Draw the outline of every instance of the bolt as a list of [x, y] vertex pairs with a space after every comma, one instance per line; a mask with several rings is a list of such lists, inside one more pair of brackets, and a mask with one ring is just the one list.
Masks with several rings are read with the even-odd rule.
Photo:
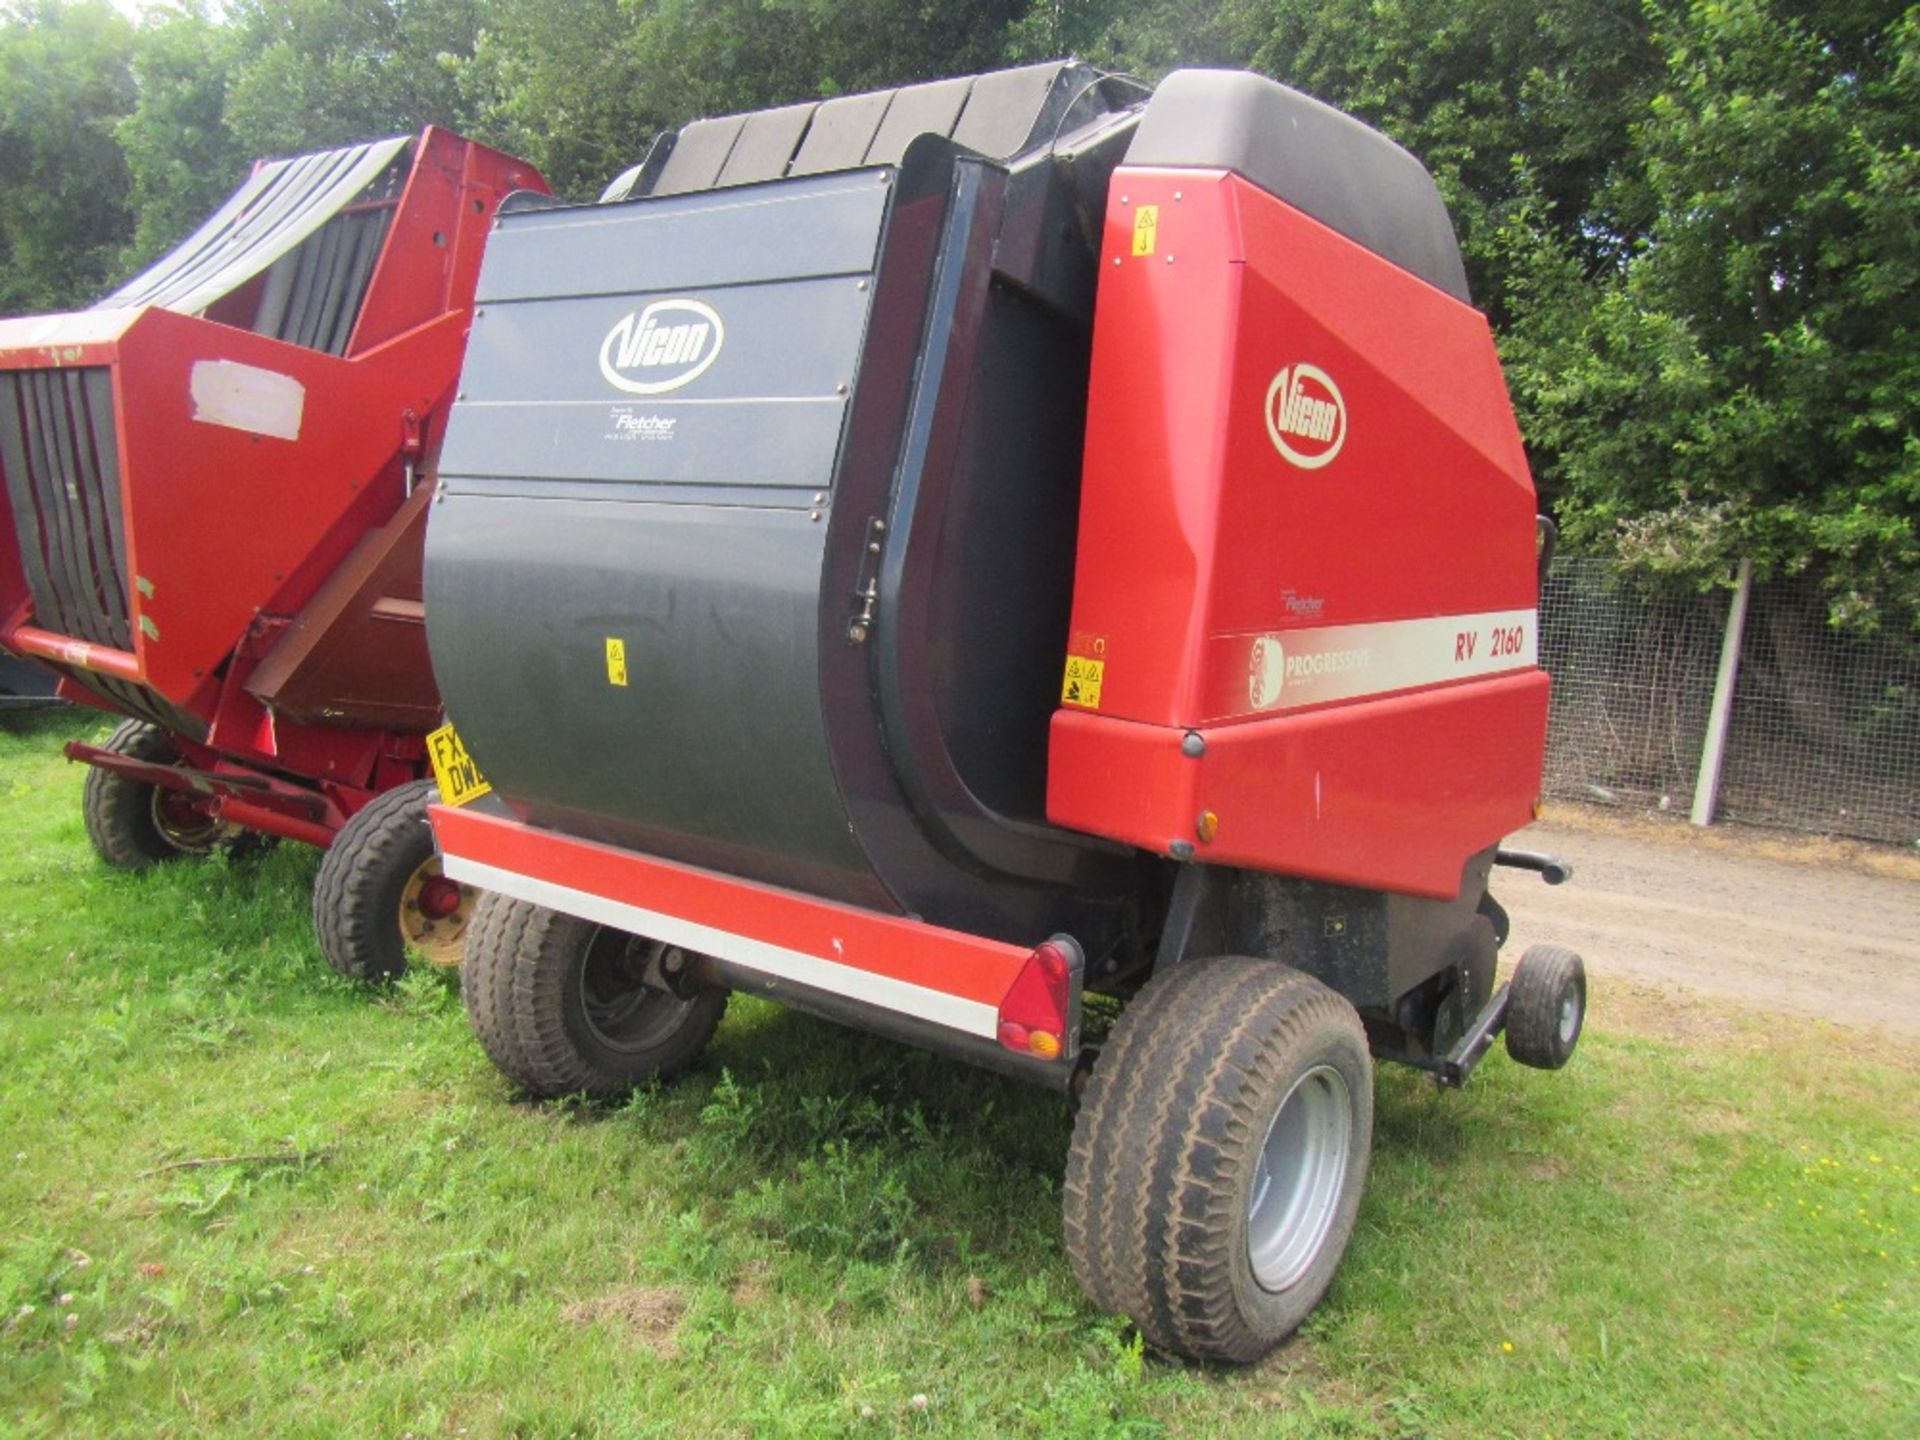
[[1198, 731], [1188, 731], [1183, 737], [1181, 743], [1181, 753], [1188, 758], [1201, 758], [1206, 752], [1206, 743], [1204, 738]]
[[1173, 254], [1170, 253], [1166, 256], [1165, 263], [1169, 265], [1173, 264], [1175, 258]]
[[864, 291], [868, 289], [869, 283], [866, 279], [859, 279], [856, 284], [857, 291]]
[[849, 625], [848, 634], [848, 639], [855, 644], [863, 643], [867, 637], [868, 631], [865, 625], [857, 621]]
[[1123, 262], [1122, 257], [1116, 255], [1113, 259], [1113, 264], [1116, 266], [1120, 266]]
[[1130, 198], [1126, 195], [1122, 195], [1121, 202], [1123, 205], [1130, 204]]
[[817, 522], [821, 519], [822, 512], [816, 508], [809, 511], [809, 517], [810, 521]]
[[1193, 859], [1195, 852], [1195, 846], [1193, 842], [1185, 839], [1175, 839], [1169, 845], [1168, 850], [1169, 856], [1177, 861], [1187, 861]]

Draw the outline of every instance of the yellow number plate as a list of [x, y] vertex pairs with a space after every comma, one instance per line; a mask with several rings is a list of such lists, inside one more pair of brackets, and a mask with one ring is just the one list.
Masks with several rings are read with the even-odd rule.
[[430, 760], [443, 802], [450, 806], [460, 806], [489, 793], [491, 788], [468, 753], [453, 725], [449, 723], [430, 733], [426, 741]]

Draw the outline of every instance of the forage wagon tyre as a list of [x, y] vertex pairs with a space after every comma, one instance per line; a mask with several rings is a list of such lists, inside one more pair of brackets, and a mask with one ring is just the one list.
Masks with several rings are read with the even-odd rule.
[[1066, 1245], [1073, 1268], [1094, 1304], [1132, 1317], [1149, 1344], [1194, 1359], [1250, 1363], [1292, 1333], [1325, 1294], [1352, 1233], [1370, 1158], [1373, 1099], [1372, 1061], [1358, 1015], [1347, 1001], [1314, 979], [1270, 960], [1221, 957], [1188, 961], [1156, 977], [1122, 1013], [1092, 1072], [1074, 1131], [1064, 1191]]
[[[150, 784], [98, 767], [91, 767], [83, 786], [83, 817], [87, 832], [100, 856], [117, 869], [138, 870], [186, 857], [204, 855], [238, 835], [238, 827], [214, 820], [196, 797]], [[181, 757], [173, 740], [162, 729], [140, 720], [126, 720], [114, 730], [102, 748], [114, 754], [157, 765], [176, 765]]]
[[478, 903], [461, 984], [472, 1029], [496, 1067], [530, 1094], [545, 1098], [582, 1093], [595, 1098], [613, 1098], [651, 1080], [672, 1078], [695, 1059], [713, 1035], [727, 1006], [727, 990], [694, 985], [688, 977], [690, 953], [526, 902], [487, 893]]
[[477, 893], [442, 874], [427, 813], [437, 790], [432, 780], [404, 784], [379, 796], [351, 817], [322, 858], [313, 893], [313, 920], [321, 949], [330, 966], [349, 979], [372, 982], [391, 981], [406, 970], [410, 947], [436, 966], [459, 966]]
[[1510, 1056], [1520, 1063], [1539, 1069], [1559, 1069], [1570, 1059], [1583, 1028], [1586, 1005], [1586, 984], [1583, 962], [1576, 952], [1561, 946], [1540, 943], [1524, 952], [1513, 975], [1506, 1019], [1505, 1043]]

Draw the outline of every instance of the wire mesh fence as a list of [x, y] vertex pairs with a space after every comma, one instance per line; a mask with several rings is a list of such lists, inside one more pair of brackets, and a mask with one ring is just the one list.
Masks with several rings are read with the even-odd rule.
[[[1920, 842], [1920, 648], [1897, 638], [1848, 636], [1829, 627], [1817, 598], [1791, 586], [1757, 586], [1752, 595], [1732, 701], [1716, 819], [1908, 844]], [[1729, 606], [1728, 596], [1658, 595], [1621, 582], [1605, 560], [1568, 558], [1556, 562], [1542, 596], [1541, 657], [1554, 682], [1547, 757], [1546, 793], [1560, 798], [1686, 812], [1692, 802]]]

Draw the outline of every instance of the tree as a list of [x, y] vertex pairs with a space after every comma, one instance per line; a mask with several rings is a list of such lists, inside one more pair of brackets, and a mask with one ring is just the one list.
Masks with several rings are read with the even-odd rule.
[[133, 107], [134, 89], [130, 66], [133, 27], [104, 0], [28, 0], [0, 9], [0, 197], [0, 314], [63, 309], [86, 303], [107, 287], [131, 230], [128, 166], [115, 134], [118, 123]]
[[231, 8], [238, 52], [227, 89], [223, 118], [238, 147], [254, 155], [285, 155], [417, 130], [430, 123], [459, 127], [467, 116], [457, 77], [460, 64], [469, 57], [491, 6], [484, 0], [241, 0]]
[[1572, 247], [1532, 216], [1510, 236], [1522, 257], [1505, 348], [1524, 423], [1573, 545], [1612, 551], [1639, 568], [1705, 582], [1726, 574], [1734, 557], [1750, 554], [1762, 576], [1801, 576], [1824, 595], [1832, 622], [1864, 629], [1883, 623], [1920, 627], [1920, 339], [1913, 299], [1920, 290], [1920, 167], [1914, 129], [1920, 113], [1920, 12], [1892, 4], [1811, 6], [1799, 15], [1766, 0], [1702, 0], [1662, 22], [1663, 81], [1633, 129], [1653, 217], [1644, 238], [1618, 268], [1590, 277]]
[[130, 64], [137, 99], [132, 112], [114, 130], [130, 170], [135, 232], [120, 270], [131, 273], [192, 231], [241, 180], [251, 159], [226, 125], [226, 95], [239, 50], [239, 35], [230, 27], [212, 21], [197, 0], [193, 5], [158, 12], [136, 36]]

